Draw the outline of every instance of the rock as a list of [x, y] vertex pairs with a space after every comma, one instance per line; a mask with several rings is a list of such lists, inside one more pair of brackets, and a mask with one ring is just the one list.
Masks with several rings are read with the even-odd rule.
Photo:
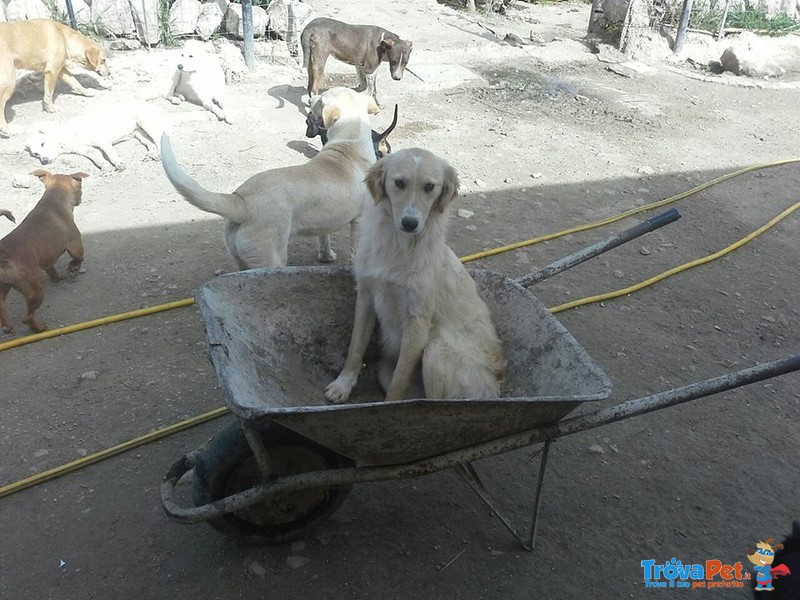
[[[91, 8], [88, 3], [83, 0], [72, 0], [71, 2], [77, 25], [85, 25], [91, 23]], [[62, 22], [68, 22], [68, 12], [66, 4], [66, 0], [55, 0], [55, 8], [58, 13], [59, 19]]]
[[[195, 33], [198, 21], [203, 5], [199, 0], [175, 0], [169, 10], [170, 17], [169, 21], [171, 33], [176, 36], [182, 36]], [[211, 5], [218, 9], [216, 4]]]
[[628, 61], [623, 63], [616, 63], [607, 65], [607, 70], [626, 77], [632, 77], [651, 76], [656, 74], [657, 70], [653, 67], [637, 61]]
[[540, 172], [534, 172], [536, 173], [531, 173], [530, 176], [531, 178], [536, 179], [540, 178], [544, 175]]
[[107, 31], [116, 36], [129, 36], [135, 34], [136, 29], [132, 12], [128, 0], [93, 0], [91, 6], [91, 20], [94, 22], [100, 22]]
[[289, 5], [291, 4], [292, 10], [292, 14], [295, 20], [295, 28], [297, 32], [301, 31], [306, 24], [315, 16], [313, 9], [308, 5], [296, 0], [273, 0], [267, 9], [268, 23], [269, 30], [282, 39], [286, 39], [286, 35], [289, 22]]
[[265, 567], [258, 562], [254, 561], [249, 565], [248, 569], [252, 574], [259, 578], [263, 579], [267, 576], [267, 571]]
[[95, 370], [91, 370], [85, 372], [80, 375], [79, 379], [82, 380], [96, 380], [99, 374], [99, 372]]
[[651, 254], [651, 251], [646, 247], [641, 247], [639, 251], [640, 254], [646, 256]]
[[159, 0], [138, 0], [130, 3], [137, 36], [143, 45], [148, 46], [153, 46], [159, 43], [160, 39], [159, 12]]
[[[242, 5], [232, 3], [228, 6], [225, 18], [225, 29], [228, 34], [233, 35], [243, 40]], [[253, 37], [262, 37], [265, 35], [268, 19], [266, 11], [262, 8], [257, 6], [252, 6], [253, 20]]]
[[26, 189], [30, 188], [31, 182], [30, 176], [27, 174], [15, 174], [12, 179], [12, 188], [21, 188]]
[[592, 454], [604, 454], [604, 450], [599, 444], [595, 444], [596, 445], [589, 446], [586, 451]]
[[304, 566], [310, 562], [309, 558], [297, 555], [293, 555], [288, 557], [286, 562], [288, 566], [292, 569], [296, 569], [300, 568]]
[[49, 10], [42, 0], [11, 0], [5, 7], [5, 13], [7, 21], [12, 21], [32, 19], [50, 19], [51, 17]]
[[519, 36], [515, 34], [511, 33], [507, 33], [503, 39], [503, 41], [510, 45], [517, 47], [521, 47], [528, 44], [528, 43]]
[[653, 175], [654, 173], [654, 169], [648, 166], [642, 166], [637, 169], [637, 172], [643, 175]]
[[109, 49], [113, 51], [129, 51], [136, 50], [142, 47], [142, 46], [138, 39], [124, 38], [119, 38], [112, 41], [108, 44]]
[[225, 76], [226, 83], [229, 84], [242, 81], [249, 70], [246, 65], [241, 50], [234, 44], [227, 40], [222, 40], [217, 46], [221, 65]]
[[749, 32], [744, 32], [739, 37], [736, 42], [727, 48], [720, 57], [720, 63], [723, 71], [731, 72], [736, 75], [760, 78], [781, 77], [785, 71], [776, 61], [771, 53], [770, 47], [760, 40], [756, 35]]
[[513, 183], [513, 179], [508, 177], [504, 179], [504, 183], [511, 184], [509, 183]]
[[486, 183], [483, 180], [477, 179], [476, 178], [475, 183], [477, 187], [482, 189], [486, 187]]
[[202, 3], [200, 12], [196, 24], [195, 32], [199, 35], [202, 40], [207, 40], [219, 29], [223, 22], [224, 14], [218, 3], [214, 2]]
[[462, 218], [467, 219], [471, 218], [475, 213], [472, 211], [465, 209], [462, 208], [457, 210], [457, 215]]

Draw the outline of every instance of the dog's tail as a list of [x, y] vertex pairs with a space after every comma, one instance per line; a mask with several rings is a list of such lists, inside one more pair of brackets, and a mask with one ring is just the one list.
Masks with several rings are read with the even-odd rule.
[[213, 192], [204, 188], [189, 176], [177, 162], [168, 136], [165, 132], [161, 137], [161, 162], [168, 179], [180, 194], [188, 201], [201, 210], [217, 214], [235, 223], [243, 223], [247, 217], [247, 209], [245, 203], [239, 195]]
[[4, 209], [0, 209], [0, 216], [4, 216], [14, 223], [16, 223], [15, 217], [13, 215], [11, 211]]

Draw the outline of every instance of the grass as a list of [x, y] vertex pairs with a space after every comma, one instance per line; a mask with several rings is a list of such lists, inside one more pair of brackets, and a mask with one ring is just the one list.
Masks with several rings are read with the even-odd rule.
[[[757, 6], [746, 0], [743, 6], [729, 11], [725, 24], [726, 28], [738, 28], [757, 32], [764, 35], [775, 36], [781, 36], [800, 30], [800, 22], [781, 12], [771, 17], [767, 15], [766, 9], [761, 6]], [[697, 7], [691, 15], [689, 27], [714, 32], [718, 32], [722, 18], [723, 7], [713, 0], [708, 6]]]

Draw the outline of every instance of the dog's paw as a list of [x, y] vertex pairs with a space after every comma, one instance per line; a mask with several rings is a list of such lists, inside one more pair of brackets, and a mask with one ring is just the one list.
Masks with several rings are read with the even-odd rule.
[[338, 378], [328, 385], [325, 390], [325, 396], [329, 402], [339, 404], [347, 401], [356, 382], [356, 377], [348, 376], [350, 375], [341, 374]]
[[11, 325], [3, 325], [2, 327], [2, 331], [7, 334], [13, 334], [16, 332], [16, 328]]
[[330, 263], [335, 261], [338, 256], [336, 252], [331, 249], [326, 250], [320, 250], [317, 257], [320, 262], [326, 263]]

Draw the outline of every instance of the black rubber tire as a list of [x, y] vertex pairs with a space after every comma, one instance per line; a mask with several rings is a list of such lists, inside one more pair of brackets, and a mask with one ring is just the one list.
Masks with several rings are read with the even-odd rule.
[[[281, 544], [301, 537], [329, 518], [343, 502], [352, 486], [298, 491], [267, 502], [259, 503], [208, 521], [210, 525], [223, 534], [251, 544]], [[197, 459], [194, 469], [192, 494], [195, 505], [200, 506], [253, 487], [261, 483], [255, 459], [239, 423], [233, 422], [222, 429], [210, 442]], [[354, 461], [338, 454], [292, 431], [273, 423], [258, 427], [267, 452], [277, 469], [276, 478], [298, 473], [354, 466]]]

